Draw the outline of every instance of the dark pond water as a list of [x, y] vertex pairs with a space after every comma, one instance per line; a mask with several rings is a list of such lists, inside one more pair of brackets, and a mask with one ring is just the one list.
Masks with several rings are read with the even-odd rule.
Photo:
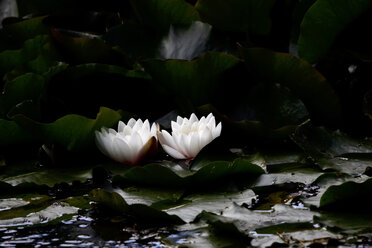
[[[146, 229], [138, 230], [132, 227], [126, 227], [118, 228], [118, 225], [106, 223], [99, 223], [88, 215], [80, 215], [72, 216], [71, 220], [66, 220], [54, 225], [49, 224], [44, 226], [43, 225], [35, 227], [31, 226], [21, 226], [14, 228], [0, 227], [0, 247], [88, 247], [156, 247], [160, 248], [171, 247], [159, 240], [171, 234], [167, 229]], [[170, 235], [174, 238], [177, 238], [177, 235]]]

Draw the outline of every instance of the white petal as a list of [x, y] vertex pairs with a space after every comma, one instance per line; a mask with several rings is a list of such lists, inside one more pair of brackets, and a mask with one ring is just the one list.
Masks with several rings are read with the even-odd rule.
[[222, 127], [221, 121], [216, 127], [216, 129], [215, 127], [212, 131], [213, 140], [214, 139], [220, 136]]
[[177, 116], [177, 122], [180, 126], [183, 122], [183, 118], [179, 116]]
[[107, 147], [108, 149], [106, 142], [107, 137], [100, 132], [96, 131], [95, 132], [96, 138], [96, 142], [97, 146], [101, 152], [107, 156], [108, 156]]
[[131, 128], [136, 124], [136, 120], [133, 118], [132, 118], [128, 121], [127, 125], [131, 127]]
[[164, 144], [171, 147], [175, 149], [179, 148], [178, 147], [175, 142], [173, 137], [165, 130], [162, 130], [159, 134], [159, 141], [162, 145]]
[[119, 133], [123, 132], [124, 128], [126, 125], [121, 121], [119, 121], [118, 126], [118, 131]]
[[150, 125], [148, 120], [146, 118], [145, 122], [144, 122], [142, 127], [141, 128], [142, 131], [146, 131], [144, 130], [149, 131], [150, 131]]
[[129, 161], [133, 161], [134, 157], [133, 155], [134, 155], [133, 151], [129, 145], [123, 140], [119, 138], [117, 138], [113, 140], [112, 151], [112, 153], [111, 153], [113, 157], [116, 161], [124, 163]]
[[132, 150], [135, 155], [135, 156], [139, 153], [142, 148], [143, 144], [142, 140], [140, 136], [137, 132], [135, 132], [130, 136], [130, 139], [129, 143], [128, 143]]
[[123, 130], [122, 134], [125, 135], [131, 135], [133, 131], [131, 126], [127, 125], [126, 125]]
[[157, 134], [156, 136], [158, 129], [159, 131], [159, 125], [157, 123], [153, 123], [151, 127], [150, 134], [151, 132], [151, 135], [157, 138]]
[[181, 130], [181, 127], [177, 122], [171, 121], [171, 128], [173, 132], [177, 132]]
[[186, 157], [182, 154], [176, 150], [171, 147], [164, 144], [162, 144], [162, 146], [165, 152], [169, 154], [172, 157], [176, 159], [186, 159]]
[[212, 117], [207, 124], [207, 126], [211, 129], [209, 130], [213, 130], [216, 126], [215, 118], [213, 117]]
[[187, 152], [186, 148], [185, 139], [181, 136], [184, 136], [184, 134], [173, 134], [174, 140], [176, 144], [176, 150], [183, 154], [183, 155], [187, 157]]
[[207, 127], [205, 127], [205, 128], [200, 134], [200, 148], [202, 148], [211, 142], [213, 139], [211, 130]]
[[206, 118], [206, 119], [207, 124], [212, 117], [214, 118], [213, 114], [211, 112]]
[[190, 142], [189, 147], [190, 145], [189, 151], [190, 149], [190, 153], [189, 155], [193, 157], [194, 157], [198, 154], [201, 149], [199, 143], [199, 134], [195, 132], [190, 135], [191, 136], [190, 138]]
[[191, 127], [191, 131], [194, 132], [198, 131], [199, 127], [199, 123], [198, 122], [194, 122]]
[[193, 112], [190, 117], [190, 122], [191, 124], [195, 122], [198, 122], [198, 118], [197, 117]]
[[113, 134], [115, 137], [117, 133], [114, 129], [110, 128], [108, 130], [109, 134]]
[[140, 119], [138, 119], [136, 123], [134, 125], [132, 129], [135, 131], [139, 131], [142, 127], [143, 125], [143, 121]]
[[184, 149], [186, 152], [186, 154], [184, 154], [188, 157], [192, 157], [191, 146], [190, 148], [191, 135], [187, 135], [183, 134], [181, 136], [182, 141], [181, 141], [184, 145]]

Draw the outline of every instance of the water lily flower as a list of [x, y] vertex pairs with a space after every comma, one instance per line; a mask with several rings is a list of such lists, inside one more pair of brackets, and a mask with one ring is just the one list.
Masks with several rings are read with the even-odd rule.
[[211, 112], [207, 117], [203, 117], [199, 120], [193, 112], [189, 119], [185, 118], [177, 117], [177, 122], [172, 121], [171, 124], [172, 132], [172, 136], [165, 130], [159, 131], [158, 134], [159, 141], [165, 151], [171, 156], [176, 159], [193, 159], [200, 151], [204, 147], [216, 138], [220, 136], [222, 126], [220, 122], [216, 127], [215, 118]]
[[132, 118], [126, 124], [121, 121], [118, 124], [118, 131], [117, 131], [103, 127], [100, 132], [96, 130], [96, 142], [97, 146], [102, 153], [114, 160], [121, 163], [134, 165], [139, 163], [140, 161], [149, 156], [154, 154], [157, 150], [157, 131], [159, 130], [159, 126], [154, 123], [150, 129], [150, 124], [148, 120], [143, 121], [140, 119], [136, 120]]

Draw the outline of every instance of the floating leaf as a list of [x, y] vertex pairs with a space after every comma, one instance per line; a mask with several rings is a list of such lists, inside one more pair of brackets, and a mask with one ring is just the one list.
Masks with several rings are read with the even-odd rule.
[[328, 230], [333, 230], [340, 231], [349, 235], [362, 234], [367, 234], [372, 232], [372, 215], [369, 213], [365, 213], [361, 214], [358, 211], [346, 213], [344, 212], [324, 212], [319, 216], [314, 217], [314, 222], [320, 223], [326, 226]]
[[116, 61], [120, 56], [108, 45], [101, 40], [96, 37], [92, 38], [82, 37], [74, 37], [64, 33], [56, 29], [51, 29], [53, 37], [60, 46], [65, 60], [71, 62], [75, 64], [90, 63], [111, 63]]
[[167, 29], [169, 28], [171, 24], [175, 24], [190, 25], [192, 21], [196, 21], [200, 19], [197, 11], [189, 4], [185, 1], [181, 0], [129, 0], [137, 17], [140, 22], [147, 26], [150, 26], [154, 28]]
[[25, 130], [18, 124], [16, 122], [2, 119], [0, 119], [0, 144], [1, 146], [5, 146], [24, 143], [32, 141], [36, 139], [38, 139], [37, 138], [34, 133], [31, 133]]
[[372, 179], [369, 179], [362, 183], [346, 182], [340, 185], [334, 185], [328, 188], [322, 196], [320, 200], [319, 207], [325, 209], [340, 209], [348, 211], [352, 211], [354, 209], [360, 211], [367, 210], [365, 211], [370, 211], [369, 206], [365, 204], [365, 197], [371, 192], [372, 188]]
[[[82, 150], [94, 147], [94, 140], [95, 136], [94, 132], [104, 126], [107, 127], [111, 127], [117, 123], [120, 120], [121, 116], [118, 112], [104, 107], [101, 107], [96, 119], [91, 119], [78, 115], [67, 115], [59, 119], [52, 123], [45, 124], [36, 122], [23, 116], [14, 116], [15, 121], [26, 130], [45, 142], [55, 143], [64, 147], [68, 150]], [[13, 124], [14, 127], [18, 127], [18, 125]]]
[[295, 209], [289, 206], [283, 205], [275, 205], [271, 211], [262, 212], [253, 210], [249, 210], [243, 207], [236, 205], [236, 204], [227, 208], [220, 214], [214, 214], [206, 212], [201, 213], [199, 217], [200, 218], [205, 220], [209, 223], [213, 225], [219, 222], [227, 223], [231, 223], [243, 234], [248, 235], [252, 232], [260, 228], [267, 227], [284, 223], [304, 223], [309, 222], [313, 220], [313, 216], [318, 214], [308, 210], [300, 209]]
[[268, 83], [277, 83], [290, 89], [293, 94], [301, 99], [313, 118], [321, 120], [328, 123], [338, 121], [340, 118], [341, 111], [338, 98], [331, 86], [324, 77], [309, 64], [308, 63], [289, 54], [270, 51], [265, 49], [257, 48], [245, 49], [241, 47], [241, 52], [247, 66], [257, 74], [257, 75]]
[[198, 112], [205, 115], [209, 113], [213, 113], [219, 121], [220, 119], [224, 126], [225, 133], [228, 132], [234, 137], [235, 141], [237, 138], [241, 139], [245, 139], [248, 137], [257, 137], [262, 139], [263, 137], [270, 140], [281, 139], [286, 138], [292, 133], [293, 133], [297, 126], [293, 125], [288, 125], [275, 129], [270, 128], [259, 121], [241, 120], [237, 121], [230, 118], [228, 116], [221, 113], [213, 106], [209, 104], [198, 107]]
[[33, 38], [38, 35], [46, 35], [50, 33], [48, 28], [43, 22], [45, 16], [40, 16], [38, 17], [22, 20], [18, 22], [7, 25], [6, 24], [3, 28], [4, 32], [12, 42], [16, 43], [11, 45], [15, 46], [14, 45], [20, 46], [24, 43], [23, 42], [29, 39]]
[[319, 187], [316, 191], [316, 195], [311, 197], [306, 198], [302, 198], [303, 201], [306, 205], [311, 206], [319, 207], [321, 206], [320, 201], [321, 203], [321, 199], [326, 191], [327, 191], [329, 187], [344, 184], [342, 183], [351, 182], [362, 183], [369, 179], [368, 178], [367, 176], [355, 177], [349, 176], [351, 175], [336, 173], [323, 173], [325, 174], [319, 176], [311, 185]]
[[223, 73], [237, 65], [240, 61], [237, 57], [226, 54], [213, 52], [209, 52], [191, 61], [179, 60], [150, 60], [142, 62], [146, 71], [152, 76], [154, 80], [166, 90], [168, 94], [185, 99], [189, 99], [197, 105], [208, 102], [208, 100], [216, 94], [216, 91], [220, 89], [219, 80]]
[[91, 191], [91, 194], [94, 200], [103, 205], [107, 208], [114, 211], [119, 214], [135, 216], [133, 217], [138, 221], [143, 221], [147, 223], [153, 223], [157, 225], [166, 224], [182, 224], [184, 223], [179, 217], [174, 215], [170, 215], [166, 213], [146, 205], [140, 204], [134, 204], [128, 205], [124, 199], [117, 193], [113, 192], [109, 192], [99, 189]]
[[149, 164], [142, 167], [134, 167], [116, 178], [119, 183], [128, 183], [146, 185], [181, 187], [188, 185], [194, 187], [197, 185], [206, 185], [215, 183], [222, 180], [235, 177], [240, 178], [244, 176], [246, 180], [256, 177], [265, 172], [261, 167], [251, 163], [252, 161], [239, 158], [232, 162], [222, 161], [216, 161], [204, 164], [204, 166], [194, 171], [186, 170], [177, 164], [167, 163], [159, 163]]
[[248, 189], [249, 190], [234, 192], [217, 193], [213, 193], [197, 194], [188, 196], [182, 199], [185, 201], [183, 203], [182, 201], [180, 206], [173, 206], [169, 209], [163, 210], [169, 214], [174, 214], [178, 216], [186, 222], [190, 222], [195, 219], [195, 217], [203, 211], [207, 211], [211, 213], [219, 214], [225, 211], [226, 208], [230, 207], [234, 204], [242, 205], [243, 203], [250, 204], [253, 198], [254, 200], [256, 196], [252, 190]]
[[195, 7], [199, 12], [202, 17], [202, 19], [216, 27], [225, 30], [249, 32], [262, 35], [266, 35], [270, 32], [271, 26], [270, 12], [276, 0], [270, 0], [265, 1], [255, 0], [230, 0], [226, 1], [222, 0], [198, 0]]
[[372, 2], [368, 0], [360, 0], [356, 1], [352, 0], [317, 0], [312, 6], [305, 15], [301, 24], [301, 29], [298, 44], [298, 50], [300, 57], [312, 64], [313, 63], [317, 62], [327, 53], [339, 34], [355, 20], [368, 10], [372, 8]]

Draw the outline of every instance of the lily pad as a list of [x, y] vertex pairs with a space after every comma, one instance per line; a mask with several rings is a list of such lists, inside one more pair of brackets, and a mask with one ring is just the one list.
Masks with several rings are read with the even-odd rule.
[[216, 93], [220, 89], [219, 81], [221, 76], [228, 70], [237, 65], [240, 61], [237, 57], [226, 54], [214, 52], [209, 52], [190, 61], [170, 59], [172, 60], [147, 60], [142, 63], [145, 69], [162, 88], [168, 92], [166, 93], [177, 98], [186, 99], [197, 105], [207, 103]]
[[325, 191], [320, 200], [319, 207], [325, 209], [331, 209], [351, 211], [355, 209], [359, 211], [364, 211], [362, 210], [368, 211], [370, 210], [369, 206], [365, 204], [365, 196], [371, 192], [372, 188], [372, 179], [369, 179], [362, 183], [348, 182], [338, 185], [334, 185], [330, 187]]
[[113, 192], [109, 192], [99, 189], [91, 191], [91, 195], [95, 201], [109, 209], [114, 211], [119, 214], [134, 216], [135, 219], [139, 221], [144, 221], [147, 223], [156, 223], [157, 225], [166, 224], [182, 224], [184, 223], [179, 217], [174, 215], [170, 215], [166, 213], [156, 209], [143, 204], [133, 204], [129, 205], [118, 193]]
[[63, 216], [63, 215], [76, 214], [78, 210], [78, 208], [67, 205], [69, 204], [63, 203], [56, 203], [44, 209], [37, 212], [33, 213], [30, 214], [25, 217], [18, 217], [10, 219], [6, 219], [0, 220], [0, 227], [22, 226], [29, 225], [39, 224], [46, 221], [50, 221], [54, 220]]
[[320, 201], [321, 203], [321, 199], [326, 191], [327, 191], [329, 187], [334, 186], [340, 185], [347, 182], [351, 182], [362, 183], [369, 179], [368, 178], [367, 176], [355, 177], [345, 174], [336, 173], [332, 172], [334, 173], [325, 173], [317, 178], [313, 183], [311, 184], [319, 187], [317, 190], [317, 194], [314, 196], [306, 198], [302, 198], [302, 200], [306, 205], [311, 206], [319, 207], [321, 206]]
[[[17, 50], [6, 50], [0, 53], [0, 74], [3, 74], [12, 70], [19, 70], [23, 72], [34, 72], [40, 74], [47, 71], [52, 64], [53, 66], [56, 62], [52, 59], [55, 59], [55, 53], [51, 45], [49, 36], [44, 35], [40, 35], [27, 40], [23, 44], [22, 48]], [[11, 74], [12, 78], [22, 73], [16, 71], [16, 75], [12, 75]]]
[[218, 182], [228, 178], [237, 177], [242, 178], [244, 175], [246, 180], [254, 178], [265, 172], [261, 167], [251, 163], [250, 161], [239, 157], [232, 162], [222, 161], [216, 161], [205, 164], [204, 166], [195, 171], [187, 170], [176, 164], [168, 163], [159, 163], [149, 164], [142, 167], [134, 167], [116, 178], [117, 182], [123, 184], [136, 184], [145, 185], [181, 187], [190, 186], [194, 187], [197, 185], [206, 185]]
[[270, 32], [271, 24], [270, 14], [275, 1], [275, 0], [262, 1], [258, 0], [230, 0], [226, 1], [220, 0], [198, 0], [194, 7], [199, 11], [202, 19], [216, 27], [224, 30], [249, 32], [255, 34], [266, 35]]
[[193, 7], [193, 6], [182, 0], [131, 0], [130, 2], [137, 17], [140, 22], [147, 26], [150, 26], [154, 28], [164, 29], [168, 29], [171, 24], [177, 24], [190, 25], [192, 21], [196, 21], [200, 19], [197, 11]]
[[249, 190], [235, 192], [215, 193], [196, 194], [185, 197], [183, 202], [178, 206], [173, 206], [169, 209], [164, 209], [165, 212], [169, 214], [174, 214], [178, 216], [186, 222], [190, 222], [195, 219], [195, 217], [203, 211], [207, 211], [211, 213], [219, 214], [225, 210], [226, 208], [230, 207], [234, 204], [242, 205], [243, 203], [250, 204], [252, 200], [256, 198], [255, 194], [252, 190], [248, 189]]
[[319, 223], [326, 226], [327, 229], [336, 231], [350, 235], [361, 234], [367, 234], [372, 232], [372, 215], [369, 213], [365, 213], [361, 214], [357, 212], [344, 213], [346, 212], [339, 213], [341, 212], [324, 212], [319, 216], [314, 217], [314, 222]]
[[300, 57], [309, 62], [309, 63], [313, 63], [317, 62], [326, 55], [329, 49], [337, 38], [337, 36], [355, 20], [368, 10], [372, 8], [372, 3], [368, 0], [360, 0], [356, 1], [350, 0], [317, 0], [310, 8], [305, 15], [301, 24], [301, 29], [298, 44], [298, 50]]
[[13, 46], [20, 46], [27, 40], [33, 38], [38, 35], [48, 35], [50, 32], [48, 28], [43, 22], [45, 16], [38, 16], [38, 17], [21, 20], [18, 22], [6, 25], [5, 24], [3, 28], [4, 32], [12, 42], [14, 42]]
[[267, 227], [284, 223], [304, 223], [312, 221], [314, 215], [318, 215], [317, 213], [302, 209], [295, 209], [289, 206], [283, 205], [275, 205], [271, 211], [262, 212], [255, 210], [249, 210], [243, 207], [241, 207], [236, 204], [226, 209], [220, 214], [214, 214], [206, 212], [200, 214], [199, 218], [203, 219], [212, 225], [217, 222], [231, 223], [242, 233], [249, 236], [251, 232], [256, 230], [260, 228]]
[[214, 106], [208, 104], [199, 107], [198, 112], [205, 115], [209, 113], [213, 113], [217, 119], [221, 120], [224, 126], [224, 133], [229, 133], [235, 140], [243, 138], [246, 143], [246, 138], [253, 138], [251, 137], [260, 138], [265, 138], [271, 140], [276, 140], [286, 138], [292, 133], [293, 133], [297, 126], [295, 125], [288, 125], [275, 129], [269, 127], [259, 121], [243, 120], [234, 120], [230, 118], [226, 115], [218, 111]]
[[289, 54], [275, 52], [259, 48], [252, 48], [248, 49], [240, 48], [241, 52], [245, 62], [249, 68], [255, 72], [262, 79], [269, 83], [278, 83], [290, 89], [293, 94], [301, 99], [313, 118], [322, 120], [324, 122], [334, 122], [340, 120], [341, 110], [338, 98], [334, 91], [323, 75], [306, 62]]
[[24, 129], [18, 124], [16, 122], [3, 119], [0, 119], [0, 145], [3, 146], [16, 144], [20, 144], [36, 140], [37, 138], [34, 134], [29, 132]]
[[101, 107], [96, 119], [91, 119], [78, 115], [68, 115], [61, 118], [52, 123], [45, 124], [36, 122], [23, 116], [15, 116], [14, 120], [26, 130], [38, 134], [40, 139], [49, 142], [58, 144], [64, 147], [68, 150], [82, 150], [94, 147], [94, 131], [99, 129], [104, 126], [107, 127], [111, 127], [117, 123], [120, 120], [121, 116], [118, 112], [104, 107]]

